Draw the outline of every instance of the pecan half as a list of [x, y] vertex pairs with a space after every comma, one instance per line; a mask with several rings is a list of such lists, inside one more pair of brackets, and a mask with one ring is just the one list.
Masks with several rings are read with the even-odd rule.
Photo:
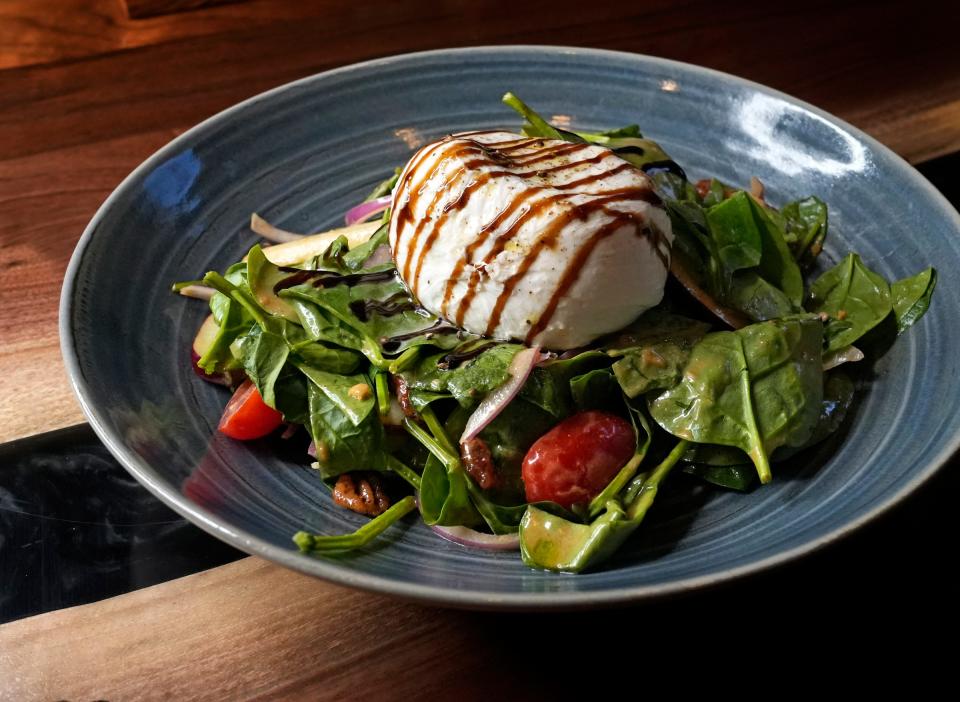
[[374, 473], [364, 472], [346, 473], [339, 476], [332, 494], [335, 503], [346, 508], [359, 513], [374, 516], [381, 514], [390, 506], [390, 501], [384, 491], [379, 476]]
[[407, 384], [401, 375], [392, 375], [393, 386], [400, 406], [405, 416], [412, 419], [418, 418], [418, 414], [411, 401], [409, 395], [409, 390]]
[[483, 489], [489, 489], [497, 486], [499, 482], [499, 477], [494, 466], [490, 449], [484, 441], [478, 438], [474, 438], [460, 444], [461, 454], [464, 468], [474, 481]]

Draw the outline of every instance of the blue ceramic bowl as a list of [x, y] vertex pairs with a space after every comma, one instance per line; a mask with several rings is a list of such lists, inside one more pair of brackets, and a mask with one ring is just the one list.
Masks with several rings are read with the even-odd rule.
[[[869, 136], [809, 105], [751, 82], [689, 65], [624, 53], [553, 47], [496, 47], [411, 54], [345, 67], [275, 89], [210, 118], [153, 155], [118, 187], [91, 221], [71, 260], [62, 294], [61, 333], [64, 358], [84, 412], [109, 449], [154, 494], [201, 527], [244, 551], [337, 583], [440, 604], [482, 608], [569, 607], [631, 601], [725, 581], [806, 554], [852, 531], [901, 500], [946, 461], [960, 442], [960, 396], [957, 350], [960, 334], [950, 315], [960, 307], [960, 217], [921, 175]], [[829, 456], [781, 471], [772, 484], [747, 495], [702, 489], [681, 478], [669, 481], [644, 527], [603, 570], [578, 576], [527, 570], [515, 554], [485, 554], [442, 541], [412, 517], [361, 552], [334, 559], [299, 554], [290, 538], [299, 529], [336, 534], [354, 529], [364, 518], [334, 506], [299, 446], [232, 442], [214, 431], [228, 393], [199, 380], [191, 370], [189, 345], [206, 311], [205, 304], [170, 294], [170, 284], [235, 262], [256, 239], [246, 226], [253, 210], [285, 229], [305, 231], [338, 226], [344, 213], [420, 144], [457, 130], [518, 126], [518, 118], [499, 101], [511, 89], [548, 116], [567, 115], [574, 126], [597, 130], [637, 122], [696, 178], [712, 176], [741, 185], [753, 174], [762, 178], [775, 204], [814, 193], [830, 204], [831, 231], [826, 254], [834, 260], [851, 249], [891, 281], [934, 264], [942, 276], [929, 314], [876, 363], [844, 438]]]

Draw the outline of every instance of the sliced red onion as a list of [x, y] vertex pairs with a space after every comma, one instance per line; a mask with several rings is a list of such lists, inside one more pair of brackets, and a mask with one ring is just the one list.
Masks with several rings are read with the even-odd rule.
[[367, 259], [363, 262], [362, 266], [365, 268], [369, 268], [391, 262], [392, 260], [392, 251], [389, 245], [383, 244], [375, 249]]
[[435, 526], [429, 527], [444, 539], [464, 546], [493, 551], [514, 551], [520, 549], [520, 540], [519, 533], [497, 535], [482, 533], [463, 526]]
[[523, 348], [514, 358], [508, 370], [511, 377], [501, 386], [486, 396], [468, 420], [459, 442], [463, 443], [472, 439], [494, 420], [514, 398], [523, 386], [532, 370], [540, 359], [540, 347]]
[[238, 369], [230, 370], [218, 373], [209, 374], [202, 368], [198, 364], [200, 356], [191, 348], [191, 357], [193, 370], [202, 379], [210, 383], [232, 388], [240, 384], [245, 377], [245, 373], [243, 369]]
[[183, 287], [179, 290], [179, 294], [187, 297], [209, 301], [212, 296], [216, 291], [212, 288], [201, 285], [188, 285]]
[[311, 440], [310, 444], [308, 445], [307, 450], [308, 455], [315, 459], [317, 458], [316, 446], [314, 441]]
[[267, 240], [274, 243], [280, 243], [297, 240], [305, 236], [304, 234], [296, 233], [281, 229], [274, 226], [265, 220], [256, 213], [252, 213], [250, 223], [250, 229], [255, 233]]
[[865, 356], [861, 350], [851, 345], [846, 347], [839, 349], [827, 355], [823, 360], [823, 370], [826, 371], [848, 362], [857, 362], [863, 360]]
[[345, 224], [351, 225], [363, 222], [375, 215], [384, 211], [390, 206], [392, 199], [392, 195], [388, 195], [379, 198], [361, 203], [348, 210], [345, 216]]

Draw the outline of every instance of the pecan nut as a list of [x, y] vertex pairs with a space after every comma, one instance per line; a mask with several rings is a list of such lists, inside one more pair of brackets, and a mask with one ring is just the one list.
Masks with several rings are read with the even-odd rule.
[[377, 474], [368, 472], [346, 473], [340, 475], [334, 487], [332, 496], [335, 503], [358, 513], [373, 516], [381, 515], [390, 505], [390, 501], [383, 488], [380, 478]]
[[395, 374], [391, 376], [396, 395], [401, 408], [405, 416], [412, 419], [418, 419], [418, 414], [412, 403], [409, 394], [409, 389], [407, 384], [403, 377]]
[[460, 444], [461, 456], [465, 470], [481, 489], [489, 489], [495, 487], [499, 484], [499, 477], [495, 468], [490, 450], [486, 443], [482, 439], [474, 438]]

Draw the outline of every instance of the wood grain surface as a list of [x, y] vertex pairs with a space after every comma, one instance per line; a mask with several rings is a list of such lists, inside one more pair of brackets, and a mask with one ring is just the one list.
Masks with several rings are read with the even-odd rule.
[[[544, 43], [594, 46], [666, 56], [736, 73], [805, 98], [863, 128], [914, 162], [960, 149], [960, 77], [949, 15], [913, 12], [909, 33], [900, 27], [906, 3], [807, 2], [802, 4], [686, 2], [594, 3], [587, 14], [577, 2], [530, 0], [521, 13], [498, 10], [495, 3], [451, 0], [435, 7], [428, 3], [250, 1], [210, 7], [143, 20], [128, 20], [116, 0], [0, 0], [0, 67], [0, 134], [0, 390], [0, 441], [83, 421], [59, 359], [56, 323], [59, 291], [69, 254], [98, 205], [131, 169], [170, 139], [206, 117], [267, 88], [338, 65], [404, 51], [493, 43]], [[31, 387], [31, 402], [23, 403], [11, 389]]]
[[[240, 100], [293, 79], [358, 60], [421, 49], [485, 44], [534, 43], [592, 46], [664, 56], [732, 72], [804, 98], [868, 131], [913, 163], [960, 150], [960, 66], [954, 37], [960, 12], [954, 3], [892, 2], [719, 3], [700, 0], [592, 3], [534, 0], [508, 8], [482, 0], [410, 1], [250, 0], [139, 19], [129, 19], [120, 0], [0, 0], [0, 442], [83, 421], [59, 359], [57, 301], [68, 257], [85, 225], [109, 192], [143, 159], [192, 125]], [[0, 627], [0, 699], [490, 699], [566, 699], [575, 683], [616, 672], [640, 694], [648, 690], [643, 675], [657, 676], [656, 656], [680, 658], [699, 671], [707, 659], [723, 663], [735, 677], [791, 659], [773, 637], [761, 636], [739, 651], [727, 645], [728, 631], [746, 632], [744, 612], [761, 611], [780, 632], [817, 637], [816, 651], [791, 660], [825, 665], [830, 641], [844, 642], [838, 627], [823, 629], [823, 618], [880, 638], [894, 621], [930, 621], [923, 603], [948, 601], [949, 577], [950, 522], [929, 502], [932, 494], [956, 494], [956, 478], [943, 474], [894, 521], [888, 521], [811, 561], [703, 597], [614, 612], [519, 616], [443, 611], [331, 586], [253, 558], [102, 602], [34, 617]], [[887, 547], [902, 536], [904, 525], [919, 537], [892, 569]], [[876, 611], [862, 595], [872, 591], [907, 604]], [[810, 572], [835, 574], [830, 583], [806, 583]], [[634, 644], [617, 644], [626, 631]]]
[[[518, 675], [523, 662], [507, 647], [496, 647], [497, 631], [483, 623], [497, 621], [498, 616], [442, 611], [330, 586], [250, 557], [232, 564], [90, 605], [38, 616], [0, 627], [0, 697], [12, 700], [202, 700], [255, 699], [394, 700], [449, 699], [454, 692], [460, 700], [483, 699], [486, 694], [531, 694], [530, 683]], [[431, 645], [442, 637], [442, 646]]]

